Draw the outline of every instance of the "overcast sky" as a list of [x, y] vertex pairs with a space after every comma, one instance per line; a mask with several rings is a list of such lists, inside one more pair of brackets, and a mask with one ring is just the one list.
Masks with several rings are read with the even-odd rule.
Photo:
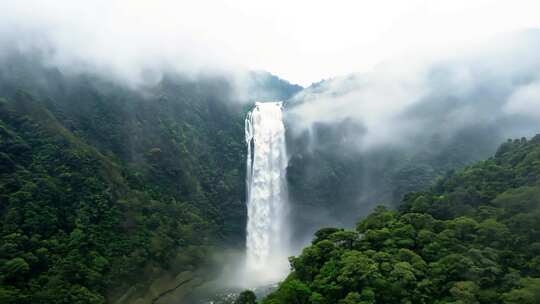
[[270, 1], [240, 0], [233, 1], [203, 0], [192, 1], [138, 0], [102, 0], [86, 1], [64, 0], [1, 0], [0, 5], [0, 35], [19, 38], [21, 44], [38, 44], [46, 42], [54, 47], [59, 61], [71, 63], [82, 61], [113, 68], [120, 74], [137, 74], [144, 66], [173, 66], [186, 71], [243, 67], [266, 70], [292, 82], [307, 85], [321, 79], [350, 73], [367, 71], [379, 62], [390, 59], [425, 56], [442, 56], [500, 33], [529, 28], [540, 27], [540, 0], [515, 0], [507, 1], [467, 0], [349, 1], [294, 1], [274, 0]]

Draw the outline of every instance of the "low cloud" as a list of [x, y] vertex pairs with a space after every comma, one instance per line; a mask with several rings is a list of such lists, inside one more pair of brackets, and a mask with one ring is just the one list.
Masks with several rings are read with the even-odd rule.
[[355, 138], [353, 146], [361, 150], [371, 149], [383, 145], [416, 145], [420, 139], [436, 135], [449, 138], [464, 128], [475, 126], [492, 127], [503, 132], [496, 136], [531, 136], [540, 131], [540, 124], [531, 119], [540, 115], [540, 56], [540, 31], [530, 30], [501, 36], [487, 43], [447, 58], [436, 58], [395, 61], [381, 64], [368, 73], [333, 79], [314, 86], [297, 95], [288, 111], [288, 119], [294, 134], [312, 133], [318, 124], [338, 124], [344, 121], [351, 121], [363, 127], [363, 134], [352, 134]]
[[[233, 13], [232, 8], [223, 3], [215, 3], [205, 0], [194, 3], [158, 1], [159, 3], [140, 1], [112, 1], [98, 0], [86, 5], [78, 1], [57, 1], [22, 0], [0, 2], [0, 54], [14, 51], [25, 54], [40, 54], [44, 63], [50, 66], [57, 67], [66, 73], [89, 72], [99, 74], [133, 86], [159, 81], [164, 73], [172, 72], [195, 77], [202, 74], [219, 74], [231, 76], [240, 83], [246, 79], [247, 69], [231, 44], [235, 43], [235, 34], [249, 18], [236, 18], [234, 22], [228, 22]], [[219, 36], [231, 32], [231, 37]]]
[[504, 111], [509, 114], [516, 114], [526, 116], [528, 116], [539, 119], [540, 117], [540, 82], [536, 82], [522, 86], [515, 90], [509, 98], [507, 102], [504, 107]]

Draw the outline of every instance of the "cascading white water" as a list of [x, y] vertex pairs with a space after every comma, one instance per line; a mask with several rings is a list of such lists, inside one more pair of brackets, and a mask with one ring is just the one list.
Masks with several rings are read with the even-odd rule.
[[257, 102], [253, 110], [248, 113], [245, 122], [245, 135], [248, 148], [247, 159], [247, 205], [248, 215], [246, 248], [246, 268], [248, 279], [253, 283], [266, 283], [281, 279], [286, 275], [288, 268], [287, 258], [288, 254], [288, 232], [285, 228], [287, 209], [287, 193], [285, 176], [287, 161], [285, 138], [285, 130], [282, 113], [282, 102]]

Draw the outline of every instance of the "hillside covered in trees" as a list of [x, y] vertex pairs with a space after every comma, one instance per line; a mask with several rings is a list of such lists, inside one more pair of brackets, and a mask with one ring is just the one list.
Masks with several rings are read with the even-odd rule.
[[[95, 74], [71, 74], [43, 64], [38, 56], [12, 55], [1, 57], [0, 76], [0, 303], [103, 303], [121, 298], [129, 302], [150, 292], [150, 302], [166, 287], [152, 288], [151, 283], [164, 277], [174, 278], [180, 273], [206, 267], [206, 274], [212, 274], [211, 256], [225, 245], [243, 247], [245, 218], [244, 195], [245, 148], [243, 129], [244, 109], [249, 102], [236, 100], [231, 81], [224, 76], [189, 78], [167, 73], [158, 84], [135, 89]], [[250, 77], [257, 77], [249, 91], [258, 97], [266, 95], [286, 97], [300, 89], [269, 74], [252, 73]]]
[[397, 212], [381, 206], [359, 222], [355, 230], [324, 228], [316, 233], [311, 245], [298, 256], [290, 259], [292, 272], [276, 291], [261, 301], [266, 304], [289, 303], [338, 303], [342, 304], [395, 303], [455, 303], [465, 304], [482, 303], [527, 304], [540, 303], [540, 134], [529, 140], [510, 140], [499, 148], [494, 157], [456, 172], [451, 172], [437, 182], [429, 191], [408, 193]]

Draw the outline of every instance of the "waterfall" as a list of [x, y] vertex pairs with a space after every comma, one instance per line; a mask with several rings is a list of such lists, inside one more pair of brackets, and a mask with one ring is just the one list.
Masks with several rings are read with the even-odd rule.
[[283, 227], [286, 223], [287, 205], [287, 193], [285, 175], [287, 163], [285, 140], [285, 130], [282, 115], [282, 102], [257, 102], [254, 107], [248, 114], [245, 121], [245, 135], [247, 146], [247, 173], [246, 177], [247, 191], [247, 209], [248, 213], [246, 247], [246, 268], [248, 279], [252, 282], [269, 282], [281, 279], [285, 276], [288, 270], [287, 255], [288, 231]]

